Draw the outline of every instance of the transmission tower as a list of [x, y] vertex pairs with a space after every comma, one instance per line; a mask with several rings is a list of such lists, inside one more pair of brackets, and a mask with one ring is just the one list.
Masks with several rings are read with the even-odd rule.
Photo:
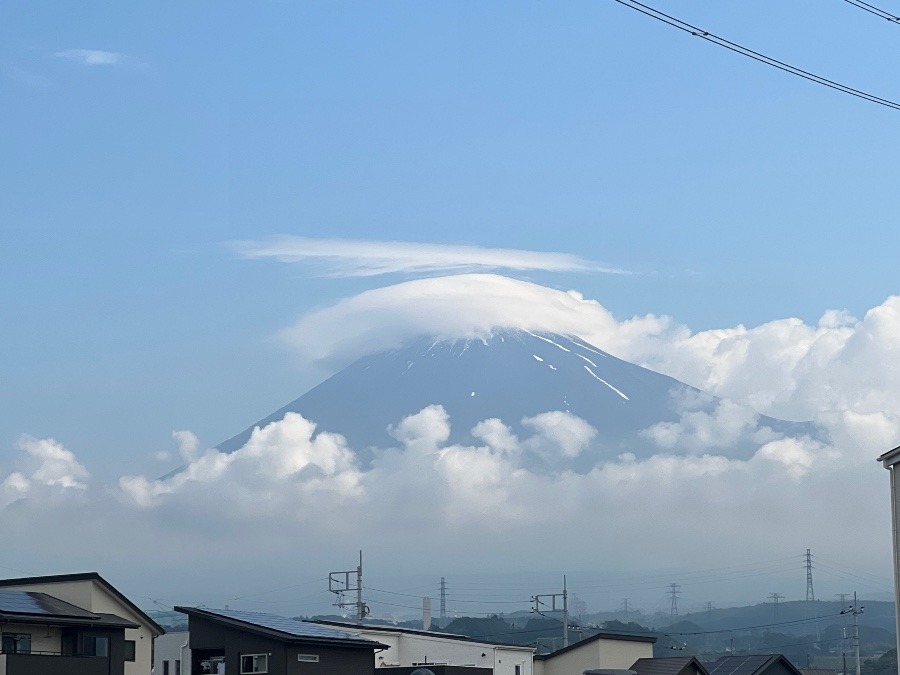
[[806, 549], [806, 576], [807, 580], [806, 597], [806, 602], [815, 601], [813, 586], [812, 567], [812, 557], [810, 549]]
[[768, 597], [773, 603], [773, 615], [774, 619], [778, 619], [778, 602], [785, 597], [779, 593], [771, 593]]
[[624, 598], [621, 605], [621, 610], [624, 616], [624, 620], [627, 624], [628, 621], [630, 608], [629, 598]]
[[670, 597], [671, 602], [670, 617], [678, 617], [677, 597], [681, 594], [680, 585], [676, 583], [673, 583], [668, 586], [669, 589], [668, 594]]
[[440, 619], [443, 621], [446, 617], [446, 582], [444, 577], [441, 577], [440, 584]]

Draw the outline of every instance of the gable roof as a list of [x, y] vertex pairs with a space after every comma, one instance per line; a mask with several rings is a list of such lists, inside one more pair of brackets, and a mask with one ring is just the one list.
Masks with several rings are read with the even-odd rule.
[[687, 672], [698, 672], [702, 675], [710, 675], [707, 669], [696, 657], [690, 656], [680, 657], [642, 658], [637, 660], [630, 668], [639, 675], [681, 675]]
[[[165, 634], [165, 629], [152, 619], [142, 610], [96, 572], [89, 572], [85, 573], [77, 573], [6, 579], [0, 579], [0, 588], [4, 587], [88, 581], [95, 581], [108, 592], [137, 615], [158, 635]], [[138, 626], [127, 626], [137, 628]]]
[[766, 670], [777, 663], [781, 663], [794, 675], [801, 675], [800, 671], [782, 654], [764, 654], [760, 655], [723, 656], [707, 668], [710, 675], [760, 675]]
[[355, 648], [383, 649], [389, 646], [347, 631], [343, 631], [314, 623], [271, 614], [227, 609], [228, 610], [175, 606], [175, 610], [193, 617], [204, 619], [223, 625], [290, 643], [314, 643]]
[[574, 643], [566, 647], [547, 654], [538, 654], [534, 656], [535, 660], [546, 660], [602, 639], [612, 640], [633, 641], [649, 643], [653, 644], [658, 640], [656, 635], [637, 633], [627, 633], [608, 631], [601, 631], [596, 634]]

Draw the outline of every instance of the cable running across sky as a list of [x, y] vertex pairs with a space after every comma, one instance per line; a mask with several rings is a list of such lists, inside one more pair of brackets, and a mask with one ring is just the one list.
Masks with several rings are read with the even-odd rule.
[[747, 57], [775, 68], [840, 92], [847, 94], [896, 110], [900, 110], [900, 103], [874, 95], [814, 74], [745, 47], [697, 27], [635, 0], [614, 0], [615, 2], [680, 30]]
[[864, 0], [843, 0], [845, 2], [874, 15], [894, 23], [900, 24], [900, 16], [897, 16], [880, 8], [863, 1]]

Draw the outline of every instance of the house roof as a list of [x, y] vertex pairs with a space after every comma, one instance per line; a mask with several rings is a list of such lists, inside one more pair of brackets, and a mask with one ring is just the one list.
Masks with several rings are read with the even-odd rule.
[[833, 669], [817, 668], [799, 668], [800, 672], [804, 675], [838, 675], [838, 671]]
[[[156, 622], [119, 591], [96, 572], [88, 572], [86, 573], [78, 573], [6, 579], [0, 579], [0, 588], [14, 586], [22, 586], [40, 584], [48, 584], [87, 581], [95, 581], [149, 625], [150, 629], [158, 635], [165, 634], [165, 629]], [[129, 625], [128, 627], [138, 628], [138, 625]]]
[[458, 634], [424, 630], [380, 624], [355, 624], [330, 620], [316, 619], [308, 622], [325, 625], [352, 629], [358, 631], [366, 630], [402, 634], [417, 635], [442, 639], [453, 640], [525, 650], [534, 652], [534, 647], [493, 641]]
[[113, 614], [95, 613], [88, 611], [45, 593], [19, 590], [0, 589], [0, 620], [21, 623], [33, 623], [63, 625], [83, 625], [130, 628], [139, 628], [139, 625]]
[[706, 668], [710, 675], [759, 675], [777, 662], [782, 662], [785, 667], [795, 675], [801, 675], [800, 671], [782, 654], [764, 654], [760, 655], [724, 656]]
[[708, 671], [696, 657], [688, 656], [682, 657], [640, 658], [630, 668], [639, 675], [681, 675], [685, 673], [698, 672], [702, 675], [709, 675]]
[[200, 618], [268, 637], [291, 643], [319, 643], [359, 648], [382, 649], [389, 646], [348, 631], [344, 631], [314, 623], [271, 614], [227, 609], [226, 610], [179, 606], [174, 609], [191, 617]]
[[895, 448], [884, 453], [876, 459], [877, 461], [882, 462], [885, 468], [886, 468], [900, 461], [900, 446]]
[[535, 660], [546, 660], [556, 656], [584, 646], [590, 643], [604, 639], [611, 640], [631, 641], [644, 642], [654, 644], [657, 640], [656, 635], [637, 633], [628, 633], [608, 631], [601, 631], [596, 634], [574, 643], [566, 647], [547, 654], [538, 654], [534, 656]]

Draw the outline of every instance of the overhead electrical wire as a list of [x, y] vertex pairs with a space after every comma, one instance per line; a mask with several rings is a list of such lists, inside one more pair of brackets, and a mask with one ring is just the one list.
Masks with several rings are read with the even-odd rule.
[[635, 0], [613, 0], [619, 4], [694, 36], [699, 37], [714, 44], [754, 60], [815, 83], [864, 100], [900, 111], [900, 103], [874, 95], [815, 74], [753, 50], [697, 27]]
[[861, 0], [843, 0], [846, 2], [862, 10], [893, 23], [900, 24], [900, 17], [880, 8]]

